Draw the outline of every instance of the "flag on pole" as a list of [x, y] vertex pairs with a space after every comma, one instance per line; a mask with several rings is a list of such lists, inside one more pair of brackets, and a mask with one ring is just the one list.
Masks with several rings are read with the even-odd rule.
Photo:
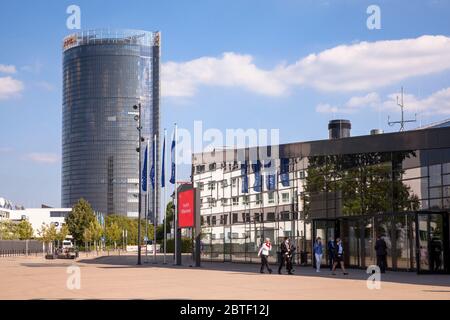
[[153, 190], [155, 187], [155, 164], [156, 160], [155, 151], [156, 147], [155, 146], [156, 142], [154, 138], [153, 140], [152, 149], [152, 165], [150, 173], [150, 177]]
[[170, 182], [171, 184], [175, 184], [175, 176], [176, 170], [175, 157], [175, 149], [176, 145], [175, 138], [175, 131], [173, 137], [173, 138], [171, 146], [171, 175]]
[[141, 181], [142, 189], [145, 193], [147, 190], [147, 152], [148, 154], [147, 146], [146, 146], [144, 158], [144, 162], [142, 172], [142, 176]]
[[289, 159], [287, 158], [281, 158], [280, 161], [280, 179], [283, 186], [286, 187], [290, 185], [289, 174]]
[[257, 160], [256, 163], [253, 163], [252, 166], [254, 173], [255, 181], [253, 187], [255, 192], [261, 192], [262, 190], [262, 184], [263, 186], [261, 171], [261, 164], [260, 160]]
[[241, 192], [244, 193], [248, 193], [248, 177], [247, 172], [248, 174], [248, 164], [246, 159], [244, 162], [245, 163], [241, 163], [241, 167], [242, 183]]
[[161, 187], [164, 188], [165, 186], [165, 141], [165, 135], [164, 137], [163, 145], [162, 156], [162, 163], [161, 180]]

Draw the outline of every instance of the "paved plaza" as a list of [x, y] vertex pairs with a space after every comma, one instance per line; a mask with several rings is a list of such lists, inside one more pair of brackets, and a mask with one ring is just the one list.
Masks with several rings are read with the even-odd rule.
[[[439, 299], [450, 299], [450, 275], [418, 275], [412, 272], [390, 272], [382, 275], [381, 290], [368, 290], [366, 283], [367, 275], [364, 270], [350, 269], [348, 277], [338, 273], [333, 277], [326, 268], [320, 273], [315, 273], [312, 267], [297, 267], [295, 275], [259, 274], [259, 264], [218, 263], [204, 262], [201, 268], [189, 267], [190, 260], [184, 256], [184, 266], [172, 266], [172, 256], [168, 256], [168, 264], [162, 264], [162, 256], [158, 256], [157, 263], [152, 263], [151, 257], [141, 266], [136, 266], [136, 255], [108, 255], [99, 256], [82, 254], [76, 261], [66, 260], [45, 260], [42, 256], [18, 257], [0, 257], [0, 299], [252, 299], [256, 300], [265, 299]], [[78, 265], [80, 273], [80, 289], [69, 289], [67, 283], [70, 276], [68, 267], [72, 265]]]

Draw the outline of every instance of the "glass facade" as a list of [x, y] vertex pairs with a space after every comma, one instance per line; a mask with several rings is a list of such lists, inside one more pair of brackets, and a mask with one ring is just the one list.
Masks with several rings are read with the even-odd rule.
[[[96, 30], [82, 32], [68, 36], [64, 40], [63, 69], [62, 178], [62, 207], [70, 207], [82, 197], [90, 202], [94, 210], [109, 214], [137, 216], [138, 210], [139, 175], [138, 170], [139, 163], [137, 123], [130, 112], [135, 112], [133, 105], [142, 104], [142, 131], [144, 138], [152, 140], [154, 134], [159, 135], [159, 33], [129, 30]], [[146, 143], [141, 147], [142, 159]], [[153, 196], [151, 196], [150, 208], [153, 208]], [[159, 203], [159, 193], [157, 188], [157, 203]]]
[[[330, 145], [337, 142], [327, 141], [298, 144], [298, 148], [280, 146], [280, 153], [287, 156], [283, 159], [271, 159], [277, 163], [277, 180], [274, 190], [269, 190], [269, 186], [264, 182], [260, 191], [252, 190], [254, 178], [249, 170], [250, 190], [245, 194], [239, 187], [243, 177], [234, 177], [235, 191], [218, 191], [217, 197], [230, 196], [236, 206], [230, 205], [218, 209], [205, 207], [202, 201], [204, 259], [236, 261], [258, 262], [257, 249], [265, 237], [271, 238], [276, 252], [283, 238], [288, 235], [298, 247], [295, 263], [312, 263], [312, 240], [319, 236], [326, 242], [339, 236], [343, 241], [345, 265], [364, 268], [376, 264], [375, 242], [378, 234], [383, 237], [388, 247], [387, 263], [389, 268], [395, 270], [414, 270], [422, 272], [450, 272], [449, 214], [450, 208], [450, 144], [444, 137], [450, 134], [449, 129], [440, 131], [440, 148], [422, 148], [406, 149], [412, 145], [403, 132], [394, 135], [404, 142], [397, 145], [387, 139], [385, 144], [370, 145], [379, 137], [361, 137], [359, 144], [352, 138], [341, 139], [337, 144], [347, 142], [351, 149], [367, 149], [368, 152], [341, 153], [331, 150], [312, 153], [316, 146], [322, 143]], [[205, 184], [208, 173], [196, 172], [200, 165], [194, 163], [194, 183], [201, 180]], [[283, 183], [282, 163], [289, 163], [289, 183]], [[239, 197], [249, 198], [244, 207], [235, 200]], [[407, 133], [419, 140], [422, 133]], [[223, 176], [227, 177], [227, 163], [222, 168]], [[326, 245], [322, 263], [327, 265]], [[205, 162], [211, 161], [194, 157], [194, 161]], [[262, 171], [263, 181], [267, 180], [269, 175]], [[277, 255], [272, 253], [271, 262], [277, 261]], [[394, 151], [372, 151], [375, 149], [394, 149]], [[232, 219], [212, 219], [227, 215]], [[301, 150], [309, 150], [303, 156]], [[429, 142], [425, 140], [424, 146], [429, 146]]]

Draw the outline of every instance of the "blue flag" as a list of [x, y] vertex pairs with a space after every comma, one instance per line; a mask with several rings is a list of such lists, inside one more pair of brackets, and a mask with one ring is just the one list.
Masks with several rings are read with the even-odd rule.
[[147, 190], [147, 155], [148, 151], [146, 146], [144, 158], [144, 162], [142, 172], [141, 182], [142, 186], [142, 189], [145, 193]]
[[175, 135], [174, 135], [171, 146], [171, 175], [170, 182], [171, 184], [175, 184], [175, 172], [176, 168], [175, 159], [175, 145], [176, 147], [175, 139]]
[[267, 160], [264, 162], [264, 166], [266, 174], [266, 187], [268, 191], [272, 191], [275, 190], [276, 184], [276, 176], [274, 170], [274, 169], [272, 166], [273, 163], [272, 160]]
[[272, 191], [275, 189], [276, 184], [275, 177], [276, 177], [275, 174], [270, 174], [266, 176], [266, 186], [267, 190]]
[[255, 179], [254, 185], [253, 187], [255, 192], [261, 192], [262, 190], [262, 181], [261, 168], [261, 164], [259, 160], [258, 159], [257, 163], [253, 164], [252, 165], [254, 173]]
[[247, 161], [245, 161], [241, 166], [242, 184], [241, 192], [244, 193], [248, 193], [248, 181], [247, 170], [248, 172], [247, 165]]
[[290, 185], [289, 176], [289, 158], [281, 158], [280, 161], [280, 178], [282, 185], [286, 187]]
[[161, 187], [164, 188], [165, 186], [165, 135], [164, 138], [162, 154], [162, 164], [161, 181]]
[[155, 151], [155, 141], [154, 139], [152, 146], [152, 165], [150, 173], [150, 177], [153, 190], [155, 187], [155, 164], [156, 160]]

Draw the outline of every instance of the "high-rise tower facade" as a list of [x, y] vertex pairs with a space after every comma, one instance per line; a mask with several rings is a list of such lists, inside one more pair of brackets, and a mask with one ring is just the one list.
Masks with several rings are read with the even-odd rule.
[[[152, 143], [154, 134], [159, 138], [160, 120], [160, 33], [135, 30], [95, 30], [85, 31], [67, 36], [63, 44], [63, 97], [62, 152], [62, 207], [70, 207], [82, 197], [89, 201], [95, 210], [108, 214], [118, 214], [134, 217], [138, 215], [138, 195], [140, 186], [138, 142], [138, 131], [133, 106], [140, 103], [142, 110], [142, 134], [146, 141], [142, 143], [141, 158], [142, 160], [148, 138]], [[150, 194], [148, 207], [152, 210], [156, 192], [157, 213], [159, 210], [159, 184], [155, 182], [156, 188], [155, 192], [149, 185]], [[159, 161], [155, 161], [156, 182], [159, 181]], [[141, 200], [143, 213], [146, 201], [144, 192]], [[159, 143], [156, 145], [156, 159], [159, 159]], [[152, 165], [151, 147], [148, 168]]]

